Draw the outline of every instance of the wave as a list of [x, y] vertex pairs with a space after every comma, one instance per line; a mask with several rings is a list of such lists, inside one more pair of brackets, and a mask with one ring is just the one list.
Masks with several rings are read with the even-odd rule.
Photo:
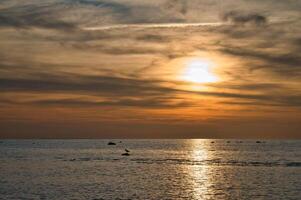
[[183, 159], [155, 159], [140, 158], [136, 159], [131, 160], [139, 163], [152, 164], [176, 164], [197, 165], [202, 165], [229, 166], [254, 166], [275, 167], [279, 166], [280, 167], [301, 167], [301, 162], [290, 162], [270, 161], [250, 161], [230, 160], [224, 160], [218, 159], [206, 160], [198, 161]]
[[[283, 161], [252, 161], [230, 160], [224, 160], [218, 159], [204, 160], [198, 161], [200, 160], [180, 159], [172, 158], [162, 159], [140, 158], [134, 158], [132, 159], [126, 159], [126, 161], [127, 161], [146, 164], [166, 164], [187, 165], [195, 165], [216, 166], [240, 166], [245, 167], [249, 166], [256, 167], [301, 167], [301, 162]], [[76, 162], [93, 161], [119, 161], [123, 160], [124, 161], [125, 159], [120, 158], [114, 158], [92, 157], [80, 157], [82, 158], [78, 158], [64, 159], [64, 161]]]

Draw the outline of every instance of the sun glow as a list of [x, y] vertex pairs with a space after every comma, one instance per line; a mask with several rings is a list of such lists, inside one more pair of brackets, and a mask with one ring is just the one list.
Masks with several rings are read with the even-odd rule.
[[193, 59], [195, 60], [191, 60], [186, 63], [186, 68], [183, 75], [182, 79], [189, 82], [200, 83], [209, 83], [216, 82], [219, 80], [218, 79], [212, 71], [212, 63], [206, 60], [198, 59]]

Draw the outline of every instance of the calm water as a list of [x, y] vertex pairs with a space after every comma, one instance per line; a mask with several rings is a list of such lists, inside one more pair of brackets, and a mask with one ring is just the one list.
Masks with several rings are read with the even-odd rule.
[[[107, 146], [108, 140], [1, 140], [0, 145], [0, 199], [232, 199], [301, 199], [301, 141], [266, 141], [261, 143], [251, 140], [185, 140], [122, 140], [122, 144], [116, 139], [117, 146]], [[125, 148], [130, 149], [131, 156], [121, 156]]]

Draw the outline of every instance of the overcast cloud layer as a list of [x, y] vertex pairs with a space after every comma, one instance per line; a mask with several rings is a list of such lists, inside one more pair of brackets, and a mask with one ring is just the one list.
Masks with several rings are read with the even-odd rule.
[[[60, 137], [181, 137], [237, 137], [300, 138], [301, 122], [301, 2], [297, 0], [280, 1], [276, 0], [256, 1], [238, 0], [168, 0], [164, 1], [116, 0], [30, 0], [26, 1], [2, 0], [0, 7], [0, 137], [39, 137], [43, 138]], [[185, 66], [181, 66], [183, 60], [198, 57], [215, 62], [217, 66], [216, 73], [220, 77], [219, 81], [202, 85], [188, 82], [178, 77]]]

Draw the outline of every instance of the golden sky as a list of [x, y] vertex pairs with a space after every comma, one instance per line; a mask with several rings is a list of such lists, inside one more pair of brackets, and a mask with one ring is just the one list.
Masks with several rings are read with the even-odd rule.
[[0, 138], [172, 138], [301, 138], [301, 26], [300, 1], [295, 0], [281, 1], [275, 0], [255, 1], [237, 0], [167, 0], [163, 1], [121, 0], [48, 0], [42, 1], [32, 0], [24, 1], [11, 0], [0, 2]]

